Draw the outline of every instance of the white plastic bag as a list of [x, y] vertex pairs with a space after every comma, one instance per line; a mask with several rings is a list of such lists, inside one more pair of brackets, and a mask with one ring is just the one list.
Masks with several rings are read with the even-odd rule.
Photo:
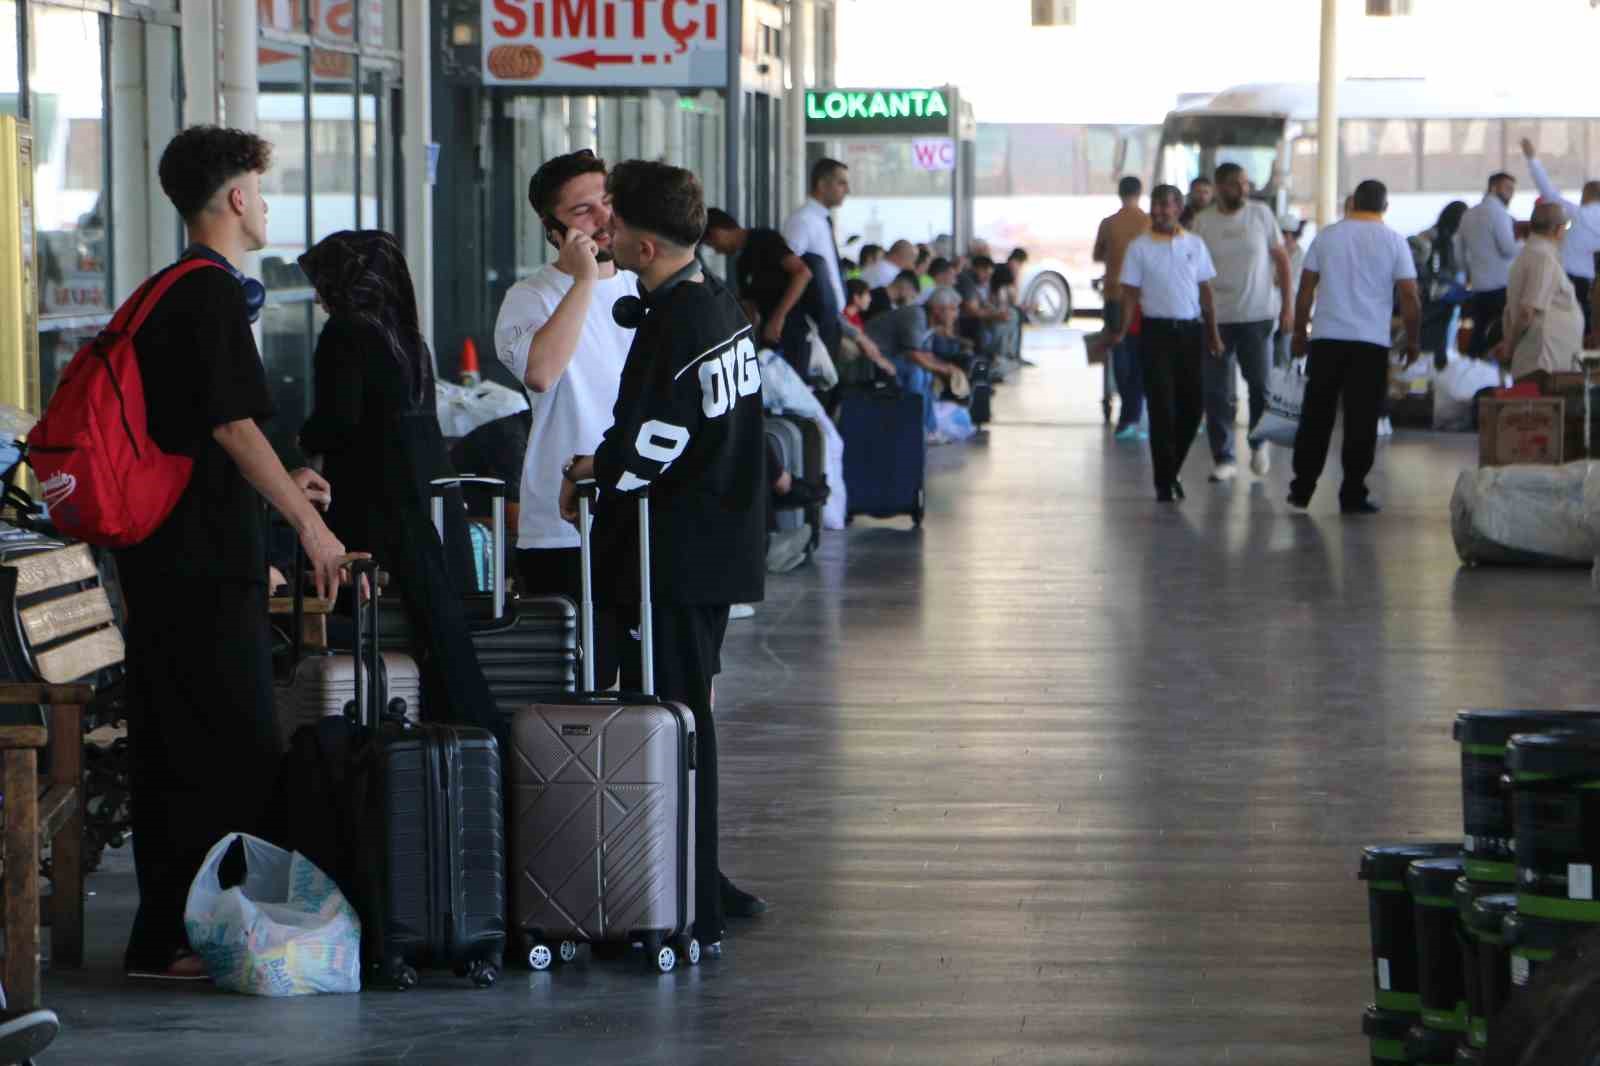
[[1592, 463], [1580, 462], [1560, 466], [1520, 465], [1462, 471], [1451, 501], [1452, 534], [1459, 556], [1464, 563], [1543, 566], [1575, 566], [1592, 564], [1596, 554], [1595, 529], [1592, 524], [1588, 497], [1595, 495], [1600, 486], [1593, 486]]
[[824, 388], [835, 388], [839, 383], [838, 371], [833, 360], [814, 325], [812, 325], [807, 338], [810, 353], [808, 371], [811, 378], [820, 382]]
[[816, 397], [778, 352], [763, 348], [758, 354], [758, 363], [762, 377], [762, 395], [765, 409], [772, 412], [789, 411], [809, 417], [821, 426], [825, 443], [825, 471], [831, 493], [823, 506], [822, 523], [825, 530], [844, 530], [847, 511], [847, 499], [843, 470], [844, 440]]
[[439, 380], [436, 384], [436, 409], [443, 436], [450, 438], [464, 437], [478, 427], [492, 421], [518, 413], [529, 408], [527, 396], [521, 390], [513, 390], [493, 382], [484, 382], [471, 388]]
[[1265, 442], [1293, 449], [1300, 422], [1306, 379], [1303, 360], [1294, 360], [1285, 366], [1273, 368], [1269, 376], [1266, 411], [1249, 435], [1249, 442], [1253, 448]]
[[[352, 906], [329, 877], [299, 853], [291, 853], [252, 836], [235, 833], [222, 838], [207, 855], [191, 887], [185, 909], [185, 924], [190, 946], [199, 954], [216, 986], [232, 991], [272, 997], [359, 991], [361, 964], [360, 922]], [[225, 855], [236, 840], [242, 844], [247, 868], [243, 884], [224, 890], [218, 875]]]
[[953, 401], [940, 400], [935, 403], [935, 414], [937, 430], [952, 441], [965, 441], [976, 435], [977, 429], [971, 419], [968, 409], [960, 404]]

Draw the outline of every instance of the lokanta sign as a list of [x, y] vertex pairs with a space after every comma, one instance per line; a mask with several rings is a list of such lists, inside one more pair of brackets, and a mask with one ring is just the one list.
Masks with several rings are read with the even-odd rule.
[[727, 0], [485, 0], [483, 7], [483, 81], [488, 84], [552, 87], [716, 87], [727, 83]]
[[809, 136], [895, 134], [946, 134], [950, 131], [951, 109], [943, 89], [835, 89], [831, 90], [808, 90], [806, 94], [806, 128]]

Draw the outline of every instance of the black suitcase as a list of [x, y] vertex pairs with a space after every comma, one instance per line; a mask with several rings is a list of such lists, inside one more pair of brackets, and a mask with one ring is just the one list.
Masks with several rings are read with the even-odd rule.
[[982, 426], [990, 422], [992, 417], [993, 376], [991, 365], [986, 359], [973, 359], [968, 375], [971, 390], [969, 400], [969, 416], [975, 426]]
[[[290, 797], [290, 845], [317, 863], [318, 851], [335, 853], [322, 863], [349, 896], [361, 919], [363, 957], [368, 973], [402, 991], [417, 984], [419, 968], [449, 968], [484, 988], [494, 984], [503, 964], [506, 936], [506, 851], [501, 762], [497, 742], [490, 732], [472, 727], [405, 722], [399, 705], [384, 708], [380, 689], [370, 683], [380, 658], [376, 613], [357, 609], [354, 613], [356, 658], [355, 695], [346, 714], [300, 728], [291, 742], [287, 780]], [[375, 581], [376, 565], [362, 561], [352, 570]], [[328, 807], [339, 824], [328, 826]]]

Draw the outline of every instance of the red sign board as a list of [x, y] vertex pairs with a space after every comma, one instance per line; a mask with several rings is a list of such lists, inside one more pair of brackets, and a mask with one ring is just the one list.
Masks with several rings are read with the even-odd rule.
[[551, 87], [712, 87], [727, 84], [727, 0], [483, 0], [483, 80], [488, 84]]

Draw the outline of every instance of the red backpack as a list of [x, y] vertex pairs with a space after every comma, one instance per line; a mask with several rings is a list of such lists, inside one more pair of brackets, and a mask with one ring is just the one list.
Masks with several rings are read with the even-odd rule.
[[44, 415], [28, 434], [26, 459], [38, 476], [51, 521], [63, 535], [95, 545], [117, 548], [140, 544], [164, 523], [188, 485], [194, 461], [189, 457], [162, 453], [148, 433], [145, 396], [133, 340], [153, 309], [176, 282], [199, 268], [223, 269], [208, 259], [186, 259], [144, 283], [118, 310], [109, 326], [76, 353], [62, 374]]

